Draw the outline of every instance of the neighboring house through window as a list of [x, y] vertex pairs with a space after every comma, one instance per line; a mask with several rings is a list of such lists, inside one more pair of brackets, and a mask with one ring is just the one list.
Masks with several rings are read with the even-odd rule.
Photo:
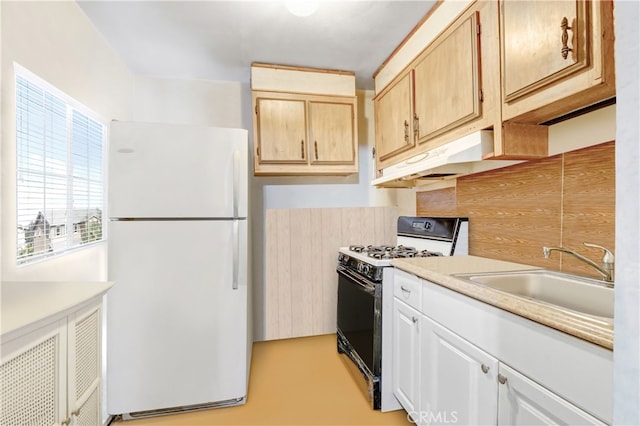
[[66, 95], [21, 67], [16, 66], [16, 145], [17, 263], [21, 264], [102, 240], [103, 232], [102, 214], [104, 201], [104, 165], [105, 125], [90, 111]]

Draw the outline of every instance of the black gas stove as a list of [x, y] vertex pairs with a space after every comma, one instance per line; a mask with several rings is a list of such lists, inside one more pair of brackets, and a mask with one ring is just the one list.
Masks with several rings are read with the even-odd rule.
[[367, 397], [375, 409], [390, 410], [400, 408], [391, 388], [392, 379], [391, 364], [391, 346], [383, 341], [389, 342], [392, 323], [391, 311], [393, 300], [393, 270], [391, 262], [395, 259], [467, 254], [468, 242], [468, 222], [466, 218], [433, 218], [400, 216], [398, 220], [397, 237], [395, 244], [350, 245], [339, 249], [337, 270], [338, 278], [337, 337], [338, 351], [348, 356], [367, 383]]
[[371, 245], [366, 246], [362, 245], [352, 245], [347, 248], [341, 249], [338, 255], [338, 265], [352, 271], [355, 271], [376, 282], [382, 280], [382, 269], [390, 265], [390, 260], [398, 258], [428, 257], [435, 256], [442, 256], [442, 253], [428, 250], [420, 250], [415, 247], [400, 245], [396, 246], [382, 245], [375, 246]]

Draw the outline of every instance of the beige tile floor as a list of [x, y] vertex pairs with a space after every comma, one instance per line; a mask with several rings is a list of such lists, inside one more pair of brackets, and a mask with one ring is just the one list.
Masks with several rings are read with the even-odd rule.
[[404, 410], [383, 413], [371, 409], [360, 388], [360, 380], [350, 368], [345, 356], [337, 354], [335, 334], [310, 337], [255, 343], [254, 347], [247, 403], [246, 405], [149, 418], [114, 422], [116, 426], [169, 425], [173, 426], [210, 425], [397, 425], [411, 425]]

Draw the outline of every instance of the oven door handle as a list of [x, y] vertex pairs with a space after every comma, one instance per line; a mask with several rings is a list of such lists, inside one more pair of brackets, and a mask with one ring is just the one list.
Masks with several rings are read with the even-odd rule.
[[337, 273], [342, 276], [353, 284], [359, 287], [364, 291], [369, 294], [373, 296], [375, 295], [375, 283], [364, 277], [354, 273], [341, 266], [337, 266]]

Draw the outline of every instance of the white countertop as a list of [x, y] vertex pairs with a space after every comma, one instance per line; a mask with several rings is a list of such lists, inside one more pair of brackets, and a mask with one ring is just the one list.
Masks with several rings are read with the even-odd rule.
[[2, 281], [0, 285], [0, 335], [4, 336], [21, 328], [53, 316], [63, 315], [82, 303], [98, 296], [105, 294], [108, 289], [112, 287], [113, 282], [14, 282]]
[[543, 269], [535, 266], [474, 256], [451, 256], [447, 257], [437, 257], [396, 259], [391, 262], [393, 266], [436, 284], [531, 320], [609, 349], [613, 349], [613, 324], [594, 320], [583, 316], [576, 316], [567, 311], [531, 301], [500, 291], [452, 276], [454, 274], [517, 271]]

